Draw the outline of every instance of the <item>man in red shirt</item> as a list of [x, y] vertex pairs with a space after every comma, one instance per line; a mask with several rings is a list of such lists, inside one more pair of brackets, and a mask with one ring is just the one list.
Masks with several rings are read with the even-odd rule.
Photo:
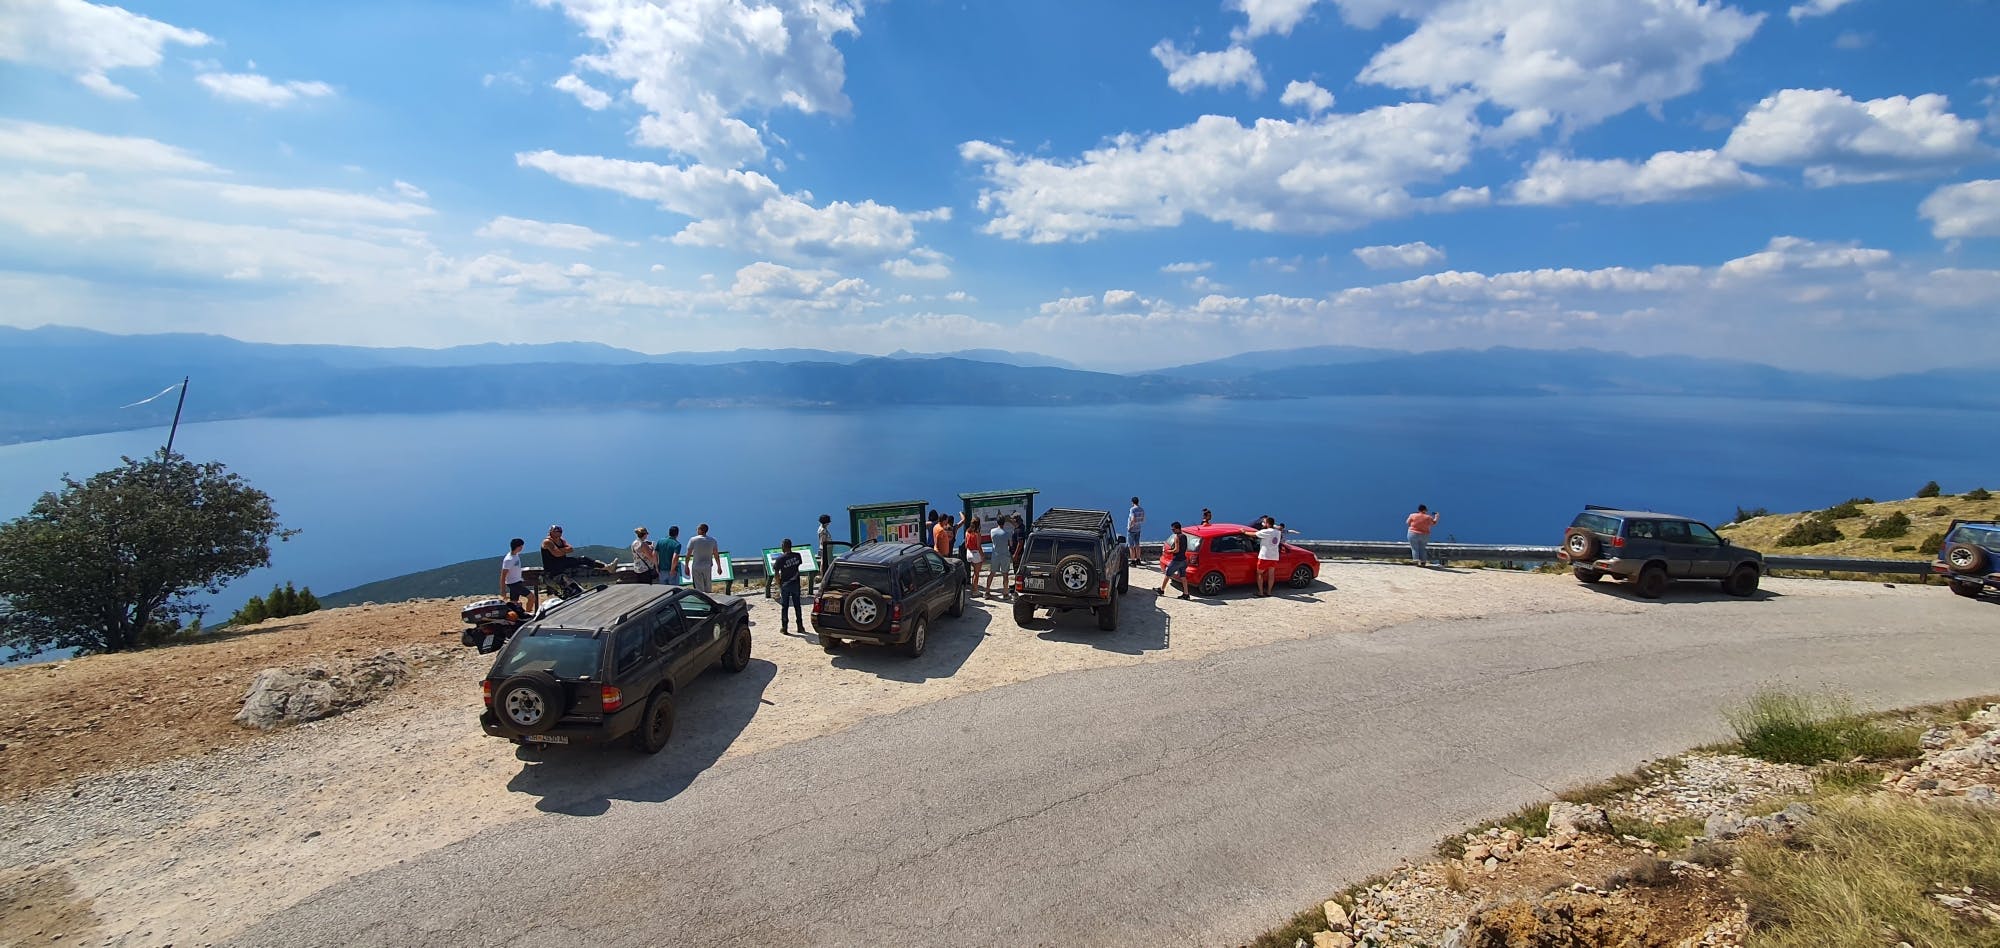
[[1412, 552], [1414, 564], [1421, 566], [1428, 566], [1427, 546], [1432, 528], [1440, 521], [1440, 515], [1429, 511], [1426, 505], [1420, 504], [1416, 512], [1407, 516], [1408, 539]]

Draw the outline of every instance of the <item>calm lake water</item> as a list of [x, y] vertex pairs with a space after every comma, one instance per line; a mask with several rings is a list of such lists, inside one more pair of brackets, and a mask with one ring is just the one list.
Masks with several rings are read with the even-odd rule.
[[[1828, 505], [1851, 496], [1906, 497], [1933, 477], [1952, 490], [2000, 486], [2000, 441], [1967, 433], [1993, 431], [2000, 413], [1684, 398], [1443, 399], [1362, 397], [1269, 402], [1198, 401], [1112, 408], [916, 408], [859, 412], [756, 410], [582, 414], [496, 413], [234, 421], [183, 426], [176, 447], [195, 460], [219, 460], [273, 496], [284, 524], [304, 532], [273, 549], [273, 567], [239, 581], [216, 602], [221, 616], [277, 581], [290, 580], [322, 592], [479, 556], [500, 557], [512, 535], [534, 542], [556, 521], [575, 543], [627, 544], [634, 526], [710, 525], [725, 550], [753, 552], [786, 536], [804, 542], [824, 511], [843, 532], [848, 504], [919, 498], [957, 510], [959, 492], [1028, 487], [1041, 489], [1036, 504], [1124, 509], [1133, 493], [1143, 497], [1155, 541], [1174, 518], [1192, 522], [1204, 505], [1229, 522], [1268, 512], [1313, 538], [1401, 539], [1404, 515], [1421, 502], [1443, 512], [1439, 533], [1462, 541], [1552, 543], [1584, 502], [1662, 509], [1725, 521], [1739, 504], [1787, 511]], [[159, 447], [163, 428], [0, 447], [0, 519], [17, 516], [66, 472], [80, 478]]]

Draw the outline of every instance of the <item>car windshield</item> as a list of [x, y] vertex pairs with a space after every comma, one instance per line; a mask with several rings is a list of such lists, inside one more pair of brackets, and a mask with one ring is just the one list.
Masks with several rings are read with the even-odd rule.
[[1032, 536], [1027, 558], [1033, 562], [1054, 562], [1072, 554], [1079, 554], [1089, 557], [1093, 552], [1093, 544], [1081, 538], [1066, 537]]
[[1953, 533], [1951, 542], [1968, 544], [1990, 549], [2000, 548], [2000, 527], [1987, 527], [1962, 524]]
[[1615, 536], [1618, 532], [1619, 521], [1615, 518], [1593, 513], [1583, 513], [1578, 515], [1572, 523], [1573, 527], [1588, 529], [1595, 533]]
[[824, 584], [826, 588], [848, 588], [858, 586], [869, 586], [878, 589], [884, 589], [888, 581], [887, 571], [882, 566], [854, 564], [836, 560], [828, 573]]
[[600, 655], [599, 641], [590, 633], [562, 630], [539, 630], [529, 636], [515, 638], [495, 674], [499, 678], [539, 671], [548, 673], [559, 679], [570, 679], [596, 675]]

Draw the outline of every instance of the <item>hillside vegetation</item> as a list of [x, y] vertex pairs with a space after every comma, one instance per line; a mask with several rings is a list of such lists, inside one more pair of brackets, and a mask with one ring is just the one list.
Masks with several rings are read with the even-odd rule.
[[[1876, 502], [1861, 497], [1821, 510], [1761, 515], [1717, 528], [1730, 541], [1771, 555], [1830, 556], [1891, 559], [1919, 559], [1934, 555], [1938, 541], [1954, 519], [2000, 520], [2000, 497], [1976, 490], [1965, 493]], [[1797, 537], [1819, 531], [1823, 536], [1830, 525], [1840, 538], [1792, 545], [1779, 542], [1790, 534]], [[1908, 527], [1896, 536], [1898, 521], [1896, 514], [1908, 519]]]
[[[417, 599], [446, 598], [498, 594], [500, 554], [490, 556], [372, 582], [318, 597], [323, 609], [371, 603], [394, 603]], [[577, 555], [609, 562], [622, 558], [630, 560], [629, 550], [607, 546], [588, 545], [577, 547]], [[523, 566], [537, 567], [541, 565], [540, 551], [531, 546], [522, 556]]]

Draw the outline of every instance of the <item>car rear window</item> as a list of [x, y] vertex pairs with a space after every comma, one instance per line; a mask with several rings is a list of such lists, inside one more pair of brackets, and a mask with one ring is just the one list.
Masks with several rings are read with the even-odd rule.
[[503, 678], [517, 674], [539, 671], [547, 672], [559, 679], [570, 679], [596, 675], [600, 652], [599, 641], [590, 633], [561, 630], [537, 631], [531, 635], [515, 637], [494, 676]]
[[1032, 562], [1051, 563], [1073, 554], [1079, 554], [1089, 557], [1094, 553], [1093, 543], [1083, 539], [1070, 537], [1031, 536], [1027, 558]]
[[1581, 513], [1573, 520], [1572, 527], [1588, 529], [1595, 533], [1616, 536], [1619, 531], [1620, 522], [1618, 518], [1592, 513]]
[[869, 586], [879, 590], [885, 589], [888, 582], [888, 574], [885, 568], [877, 565], [853, 564], [836, 560], [830, 569], [824, 583], [826, 588], [848, 588], [858, 586]]
[[1975, 526], [1962, 524], [1953, 533], [1950, 542], [1975, 545], [1986, 548], [2000, 548], [2000, 528]]

